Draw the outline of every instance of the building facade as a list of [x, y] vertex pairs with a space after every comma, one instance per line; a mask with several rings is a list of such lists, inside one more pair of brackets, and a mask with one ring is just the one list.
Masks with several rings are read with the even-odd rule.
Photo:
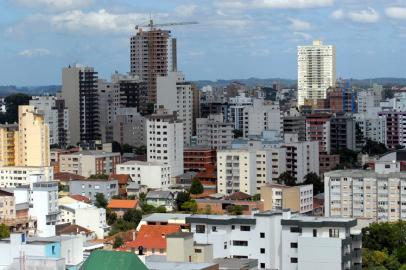
[[197, 144], [201, 146], [205, 146], [209, 147], [213, 149], [224, 149], [230, 146], [232, 142], [234, 137], [233, 132], [233, 123], [224, 122], [224, 118], [222, 114], [211, 114], [206, 118], [200, 118], [196, 119], [196, 128]]

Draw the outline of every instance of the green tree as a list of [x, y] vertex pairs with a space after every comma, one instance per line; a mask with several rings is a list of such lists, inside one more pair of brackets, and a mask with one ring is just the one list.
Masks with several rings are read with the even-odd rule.
[[160, 206], [159, 206], [155, 209], [157, 213], [166, 213], [166, 207], [162, 205]]
[[386, 153], [388, 150], [385, 145], [386, 144], [381, 143], [368, 139], [367, 139], [365, 144], [362, 150], [363, 153], [366, 153], [370, 155], [380, 155]]
[[195, 200], [191, 200], [186, 202], [185, 202], [181, 205], [181, 209], [184, 211], [186, 211], [192, 213], [196, 213], [197, 211], [197, 204]]
[[368, 249], [375, 250], [387, 250], [390, 255], [397, 249], [406, 245], [406, 221], [398, 221], [396, 222], [388, 222], [374, 223], [365, 228], [362, 229], [363, 239], [363, 247]]
[[304, 185], [311, 184], [313, 185], [313, 191], [314, 195], [324, 192], [324, 184], [321, 179], [316, 173], [313, 172], [306, 174], [304, 178], [306, 179], [305, 180], [302, 184]]
[[146, 197], [147, 194], [143, 192], [140, 192], [138, 197], [141, 203], [143, 203], [145, 201]]
[[186, 192], [179, 192], [176, 197], [175, 202], [178, 210], [182, 210], [181, 208], [182, 204], [190, 200], [191, 200], [190, 193], [185, 191]]
[[133, 153], [134, 147], [128, 144], [123, 144], [121, 147], [122, 154], [123, 153]]
[[204, 189], [203, 185], [201, 184], [200, 180], [199, 180], [196, 178], [195, 177], [192, 181], [192, 183], [190, 189], [190, 193], [193, 194], [199, 194], [203, 193]]
[[155, 213], [156, 212], [156, 208], [152, 205], [144, 203], [143, 205], [142, 203], [142, 212], [145, 214]]
[[399, 247], [398, 247], [395, 252], [396, 256], [398, 260], [401, 264], [406, 264], [406, 246], [404, 245]]
[[296, 178], [292, 176], [289, 172], [288, 173], [287, 171], [283, 173], [278, 177], [277, 181], [279, 184], [283, 184], [289, 186], [295, 186], [296, 184]]
[[18, 94], [13, 94], [6, 97], [4, 101], [5, 103], [6, 109], [6, 113], [2, 114], [1, 121], [1, 123], [11, 123], [18, 122], [18, 107], [21, 105], [29, 105], [29, 101], [31, 98], [31, 96], [21, 93], [16, 93]]
[[106, 208], [108, 204], [108, 203], [103, 193], [97, 193], [95, 196], [95, 206], [99, 208]]
[[95, 175], [91, 175], [87, 178], [90, 179], [108, 179], [109, 177], [109, 175], [103, 174], [93, 174]]
[[124, 242], [122, 238], [123, 237], [117, 236], [116, 236], [113, 244], [113, 248], [117, 248], [122, 246], [124, 243]]
[[397, 270], [399, 269], [401, 265], [397, 259], [398, 258], [394, 255], [391, 255], [385, 260], [384, 265], [388, 270]]
[[123, 220], [128, 222], [134, 225], [134, 227], [137, 227], [142, 218], [142, 213], [140, 210], [134, 209], [129, 209], [124, 213], [123, 218]]
[[110, 210], [112, 209], [107, 208], [106, 211], [106, 220], [108, 225], [110, 225], [114, 224], [117, 220], [117, 214], [114, 212]]
[[340, 157], [340, 168], [349, 168], [347, 169], [355, 168], [359, 167], [358, 160], [358, 152], [345, 148], [341, 149], [340, 149], [335, 153], [338, 154]]
[[234, 215], [242, 215], [243, 213], [243, 209], [241, 205], [228, 205], [226, 208], [226, 210], [229, 214]]
[[9, 227], [2, 223], [1, 225], [0, 223], [0, 239], [8, 238], [10, 236], [10, 232]]
[[144, 145], [140, 146], [135, 148], [135, 154], [140, 155], [146, 155], [147, 153], [147, 147]]

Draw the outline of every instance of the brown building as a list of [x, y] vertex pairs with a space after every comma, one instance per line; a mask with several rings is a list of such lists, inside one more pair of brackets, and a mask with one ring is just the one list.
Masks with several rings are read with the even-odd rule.
[[260, 196], [261, 194], [261, 200], [264, 205], [264, 211], [272, 210], [277, 209], [291, 209], [292, 212], [307, 213], [313, 211], [313, 185], [309, 185], [293, 186], [293, 187], [277, 184], [272, 184], [261, 187]]
[[196, 147], [192, 148], [184, 149], [184, 172], [197, 172], [196, 177], [201, 181], [209, 185], [212, 184], [216, 184], [217, 177], [216, 156], [216, 150], [208, 148], [200, 147]]
[[319, 169], [320, 175], [324, 174], [324, 173], [332, 170], [336, 168], [336, 167], [340, 162], [340, 156], [338, 155], [331, 155], [324, 153], [320, 153], [319, 156], [319, 161], [320, 159], [319, 165]]
[[311, 114], [306, 117], [306, 137], [307, 141], [319, 141], [319, 152], [325, 152], [330, 153], [330, 124], [331, 114], [323, 113], [318, 113], [316, 114]]

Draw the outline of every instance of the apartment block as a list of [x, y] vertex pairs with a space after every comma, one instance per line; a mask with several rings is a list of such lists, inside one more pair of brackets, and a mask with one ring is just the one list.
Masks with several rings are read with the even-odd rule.
[[12, 220], [16, 218], [16, 208], [15, 199], [13, 193], [8, 192], [3, 190], [0, 190], [0, 221], [1, 223], [5, 223]]
[[260, 193], [261, 195], [261, 200], [263, 203], [265, 211], [271, 210], [284, 209], [289, 209], [293, 212], [296, 212], [301, 214], [308, 213], [313, 211], [313, 185], [288, 186], [276, 184], [269, 184], [261, 187]]
[[148, 117], [147, 124], [147, 162], [161, 162], [170, 166], [171, 170], [171, 177], [175, 177], [184, 173], [183, 164], [183, 147], [184, 143], [183, 136], [183, 123], [179, 120], [177, 118], [176, 114], [170, 113], [166, 110], [160, 107], [156, 112]]
[[331, 124], [330, 120], [331, 116], [330, 114], [313, 114], [306, 117], [306, 141], [315, 141], [319, 142], [319, 151], [322, 152], [330, 153], [331, 149], [331, 132], [330, 128]]
[[257, 171], [256, 164], [256, 152], [253, 150], [247, 150], [230, 149], [226, 150], [221, 150], [217, 152], [217, 189], [220, 194], [230, 194], [239, 191], [252, 195], [255, 195], [257, 191], [256, 176]]
[[225, 258], [258, 259], [258, 269], [318, 269], [321, 264], [332, 269], [360, 269], [361, 255], [360, 251], [361, 241], [359, 233], [350, 234], [350, 229], [356, 226], [357, 220], [343, 219], [317, 218], [292, 214], [288, 209], [284, 211], [267, 211], [248, 216], [243, 215], [237, 216], [211, 215], [193, 215], [186, 218], [186, 222], [190, 224], [193, 240], [198, 244], [211, 244], [214, 258]]
[[228, 107], [228, 122], [229, 122], [233, 123], [234, 129], [238, 130], [243, 131], [244, 125], [244, 109], [248, 106], [252, 106], [254, 100], [250, 97], [246, 97], [245, 93], [239, 93], [239, 95], [234, 97], [229, 98]]
[[378, 112], [372, 112], [371, 114], [372, 108], [371, 111], [367, 112], [354, 114], [356, 124], [357, 124], [361, 132], [362, 132], [363, 138], [372, 140], [373, 141], [382, 143], [386, 144], [387, 140], [386, 135], [387, 137], [386, 129], [387, 129], [386, 125], [386, 121], [385, 117], [378, 117]]
[[140, 185], [145, 186], [152, 189], [166, 189], [172, 184], [171, 179], [171, 170], [170, 165], [159, 162], [130, 161], [117, 165], [116, 170], [116, 174], [124, 174], [130, 176], [132, 181]]
[[274, 130], [282, 134], [283, 132], [283, 124], [282, 115], [278, 104], [265, 103], [263, 99], [253, 99], [253, 103], [252, 106], [246, 106], [243, 110], [244, 117], [243, 126], [243, 134], [245, 138], [249, 135], [261, 135], [262, 132], [266, 130]]
[[184, 149], [184, 168], [185, 172], [190, 171], [196, 171], [194, 172], [202, 171], [206, 171], [215, 170], [216, 166], [216, 150], [210, 148], [200, 147], [195, 147]]
[[222, 114], [211, 114], [206, 118], [200, 118], [196, 119], [196, 128], [197, 144], [200, 146], [205, 146], [209, 147], [213, 149], [224, 149], [230, 146], [232, 142], [234, 137], [233, 132], [233, 123], [224, 122], [224, 118]]
[[69, 135], [69, 115], [67, 107], [65, 105], [65, 101], [54, 96], [33, 96], [29, 103], [32, 106], [34, 106], [38, 113], [44, 115], [44, 121], [49, 127], [49, 134], [50, 144], [53, 145], [57, 144], [61, 147], [65, 147], [70, 144]]
[[116, 166], [118, 164], [121, 162], [121, 154], [119, 153], [106, 152], [101, 150], [90, 150], [88, 151], [82, 151], [68, 154], [64, 154], [60, 155], [59, 162], [60, 168], [60, 172], [66, 172], [75, 174], [80, 175], [86, 177], [97, 174], [104, 174], [109, 175], [115, 172]]
[[191, 83], [186, 81], [184, 76], [181, 72], [177, 71], [178, 72], [169, 72], [167, 76], [161, 76], [157, 77], [157, 107], [162, 106], [170, 112], [176, 112], [178, 119], [182, 121], [183, 125], [184, 135], [183, 133], [185, 147], [190, 146], [193, 129], [193, 93]]
[[[386, 162], [380, 165], [384, 167], [380, 172], [361, 170], [341, 170], [328, 172], [324, 174], [325, 193], [325, 216], [332, 217], [366, 218], [375, 221], [393, 221], [406, 219], [406, 172], [400, 172], [400, 163]], [[379, 168], [379, 163], [376, 167]]]
[[137, 108], [118, 108], [116, 111], [115, 119], [113, 122], [113, 141], [119, 142], [121, 144], [128, 144], [137, 147], [146, 145], [146, 118], [139, 113]]
[[337, 113], [330, 119], [330, 143], [331, 151], [335, 152], [341, 149], [349, 149], [355, 151], [357, 147], [356, 146], [356, 128], [355, 121], [352, 115]]
[[2, 124], [4, 125], [0, 125], [0, 162], [1, 166], [12, 166], [16, 164], [17, 157], [16, 156], [16, 149], [19, 147], [16, 144], [18, 133], [18, 124]]
[[322, 41], [315, 40], [312, 45], [302, 46], [298, 46], [297, 50], [298, 52], [298, 106], [302, 106], [308, 103], [312, 104], [315, 100], [321, 99], [325, 99], [327, 95], [327, 88], [335, 86], [336, 78], [336, 57], [335, 46], [329, 45], [323, 45]]
[[397, 145], [406, 146], [406, 133], [403, 131], [406, 126], [406, 111], [386, 110], [378, 113], [378, 118], [382, 120], [383, 128], [384, 126], [386, 140], [385, 145], [389, 148], [395, 149]]
[[34, 167], [22, 166], [24, 167], [18, 166], [7, 166], [5, 167], [0, 167], [0, 187], [6, 188], [10, 188], [22, 186], [28, 186], [32, 187], [34, 183], [39, 182], [47, 182], [53, 180], [53, 167]]
[[284, 134], [289, 133], [293, 133], [298, 134], [298, 140], [301, 141], [306, 141], [306, 116], [300, 114], [297, 110], [293, 109], [290, 109], [290, 110], [284, 113], [283, 120], [283, 132]]
[[88, 198], [93, 202], [95, 201], [95, 197], [97, 193], [102, 193], [107, 200], [110, 200], [113, 196], [118, 195], [118, 180], [114, 179], [85, 179], [81, 180], [71, 180], [69, 183], [69, 195], [80, 195], [84, 196]]

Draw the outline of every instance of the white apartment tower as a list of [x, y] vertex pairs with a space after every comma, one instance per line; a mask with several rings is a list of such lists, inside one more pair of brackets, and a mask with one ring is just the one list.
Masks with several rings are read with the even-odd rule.
[[177, 118], [183, 122], [184, 136], [184, 146], [190, 146], [192, 134], [193, 126], [193, 93], [191, 83], [186, 82], [184, 75], [180, 72], [169, 72], [167, 76], [161, 76], [157, 77], [157, 107], [162, 106], [170, 112], [177, 112]]
[[171, 114], [166, 110], [162, 108], [158, 108], [158, 110], [153, 114], [149, 116], [146, 124], [147, 128], [147, 162], [159, 162], [171, 165], [171, 177], [175, 177], [184, 173], [183, 166], [183, 151], [184, 147], [183, 132], [183, 122], [177, 119], [176, 113]]
[[336, 76], [336, 57], [335, 46], [331, 45], [323, 45], [322, 41], [315, 40], [312, 45], [302, 46], [298, 46], [298, 106], [305, 105], [307, 100], [311, 103], [312, 100], [321, 99], [326, 99], [327, 88], [335, 86]]

